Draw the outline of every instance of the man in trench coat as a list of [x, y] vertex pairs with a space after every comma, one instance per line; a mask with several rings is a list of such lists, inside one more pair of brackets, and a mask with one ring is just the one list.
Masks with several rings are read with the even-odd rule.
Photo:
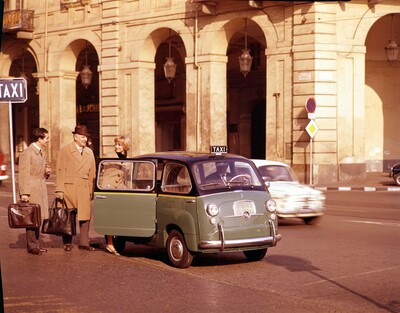
[[[49, 132], [44, 128], [36, 128], [33, 132], [33, 142], [24, 150], [19, 159], [19, 192], [21, 201], [39, 204], [41, 209], [41, 216], [42, 220], [48, 218], [48, 195], [47, 191], [46, 180], [49, 176], [51, 171], [50, 167], [44, 155], [43, 151], [46, 147], [49, 141]], [[40, 247], [39, 236], [39, 228], [26, 228], [27, 249], [29, 253], [36, 255], [41, 255], [42, 253], [48, 251], [44, 248]]]
[[[86, 147], [89, 135], [86, 125], [77, 125], [73, 133], [74, 141], [61, 149], [58, 156], [56, 170], [56, 183], [55, 190], [57, 198], [65, 199], [66, 203], [69, 208], [77, 208], [77, 216], [80, 228], [80, 232], [79, 249], [90, 251], [96, 250], [90, 246], [89, 237], [89, 231], [91, 216], [91, 201], [93, 197], [93, 187], [96, 168], [94, 155], [92, 150]], [[67, 235], [63, 235], [64, 251], [71, 251], [72, 247], [72, 236]]]

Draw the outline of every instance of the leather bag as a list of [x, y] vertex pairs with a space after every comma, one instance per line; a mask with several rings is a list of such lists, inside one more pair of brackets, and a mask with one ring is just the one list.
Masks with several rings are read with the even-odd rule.
[[49, 218], [44, 220], [43, 222], [41, 231], [42, 233], [58, 235], [69, 235], [73, 236], [76, 235], [76, 222], [77, 208], [68, 208], [66, 203], [64, 199], [55, 198], [49, 208]]
[[8, 205], [8, 220], [10, 228], [40, 228], [41, 222], [41, 212], [40, 205], [32, 203], [19, 201], [21, 202], [13, 204]]

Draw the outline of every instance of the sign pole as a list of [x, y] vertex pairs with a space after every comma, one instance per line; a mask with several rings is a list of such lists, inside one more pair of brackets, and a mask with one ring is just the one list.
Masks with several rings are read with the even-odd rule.
[[310, 138], [310, 185], [312, 185], [313, 181], [312, 177], [313, 173], [312, 167], [313, 165], [313, 161], [312, 152], [313, 140], [311, 136]]
[[27, 83], [24, 78], [18, 77], [20, 78], [0, 78], [0, 102], [8, 102], [9, 106], [9, 122], [10, 144], [11, 168], [12, 176], [13, 196], [13, 200], [16, 204], [16, 192], [15, 171], [14, 167], [15, 163], [14, 158], [13, 128], [12, 117], [12, 103], [22, 103], [26, 102], [27, 98]]
[[13, 203], [16, 203], [16, 189], [15, 174], [14, 163], [15, 165], [14, 156], [14, 152], [13, 133], [12, 114], [12, 104], [10, 100], [9, 103], [9, 121], [10, 141], [10, 145], [11, 165], [12, 178], [13, 194]]

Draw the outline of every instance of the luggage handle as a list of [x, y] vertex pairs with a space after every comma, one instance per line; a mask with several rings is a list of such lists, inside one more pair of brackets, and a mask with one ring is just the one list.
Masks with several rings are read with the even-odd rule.
[[64, 209], [68, 209], [67, 203], [66, 202], [64, 198], [62, 199], [56, 197], [56, 199], [55, 197], [52, 203], [52, 207], [59, 207], [57, 206], [61, 201], [61, 208]]

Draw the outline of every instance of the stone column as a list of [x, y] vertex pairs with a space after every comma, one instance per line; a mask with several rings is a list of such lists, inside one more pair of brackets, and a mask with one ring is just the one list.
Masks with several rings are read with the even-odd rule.
[[200, 139], [198, 143], [199, 151], [204, 151], [209, 152], [212, 145], [227, 145], [227, 116], [226, 71], [227, 57], [224, 55], [208, 55], [199, 58], [199, 63], [201, 67], [201, 83], [200, 90], [201, 94], [199, 106], [200, 122], [199, 129]]
[[[316, 183], [326, 181], [337, 181], [337, 176], [338, 153], [337, 138], [337, 50], [336, 17], [334, 7], [337, 4], [317, 3], [296, 6], [294, 11], [293, 40], [293, 167], [296, 171], [301, 181]], [[305, 109], [305, 101], [310, 97], [314, 97], [317, 103], [316, 116], [315, 121], [319, 130], [314, 138], [311, 147], [310, 137], [305, 129], [310, 120]], [[310, 181], [310, 151], [312, 147], [312, 170], [313, 176]]]
[[51, 137], [51, 145], [48, 146], [52, 161], [56, 160], [61, 147], [72, 141], [72, 132], [76, 125], [76, 79], [79, 72], [49, 72], [46, 81], [39, 79], [39, 88], [44, 88], [41, 92], [40, 105], [41, 123], [42, 121], [42, 115], [44, 111], [48, 110], [43, 116], [48, 117], [51, 122], [48, 130]]
[[154, 87], [154, 76], [155, 64], [152, 62], [134, 62], [132, 74], [125, 77], [125, 86], [132, 100], [126, 99], [125, 101], [131, 108], [130, 130], [131, 129], [133, 147], [132, 151], [132, 155], [151, 153], [155, 152], [155, 107], [154, 96], [155, 92]]

